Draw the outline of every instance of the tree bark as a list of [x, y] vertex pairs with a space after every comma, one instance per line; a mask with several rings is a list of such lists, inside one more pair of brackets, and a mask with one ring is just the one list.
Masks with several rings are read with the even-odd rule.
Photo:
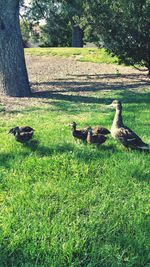
[[20, 30], [19, 15], [19, 0], [0, 0], [0, 94], [4, 95], [21, 97], [30, 95], [30, 90], [28, 78], [25, 61], [23, 46], [22, 38]]
[[72, 30], [72, 47], [83, 47], [83, 30], [77, 25], [73, 25]]
[[148, 66], [148, 76], [150, 76], [150, 63]]

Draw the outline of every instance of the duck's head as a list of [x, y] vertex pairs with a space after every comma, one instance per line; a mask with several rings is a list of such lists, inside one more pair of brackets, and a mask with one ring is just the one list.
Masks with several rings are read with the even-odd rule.
[[72, 129], [76, 128], [77, 125], [76, 122], [73, 122], [68, 125], [71, 126], [71, 128], [74, 128]]
[[15, 127], [9, 130], [8, 134], [12, 134], [15, 135], [16, 134], [16, 130], [20, 129], [19, 128], [18, 126]]
[[20, 130], [18, 126], [14, 128], [15, 131], [15, 135], [17, 133], [20, 133]]
[[113, 101], [109, 106], [109, 107], [117, 110], [121, 110], [122, 108], [122, 106], [121, 101], [117, 100], [113, 100]]

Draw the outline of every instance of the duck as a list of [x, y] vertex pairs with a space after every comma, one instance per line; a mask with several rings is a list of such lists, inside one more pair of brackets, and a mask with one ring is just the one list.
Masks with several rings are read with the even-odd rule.
[[116, 111], [113, 122], [111, 128], [111, 136], [122, 144], [127, 150], [132, 149], [130, 150], [148, 151], [149, 151], [149, 145], [142, 141], [142, 139], [133, 131], [128, 127], [124, 125], [122, 117], [122, 105], [121, 101], [117, 100], [115, 100], [108, 106], [111, 108], [115, 109]]
[[11, 134], [15, 135], [16, 133], [16, 129], [20, 128], [19, 129], [20, 133], [23, 133], [26, 132], [24, 133], [28, 132], [26, 133], [31, 132], [33, 131], [34, 133], [34, 129], [32, 127], [28, 126], [17, 126], [15, 127], [10, 129], [8, 133]]
[[106, 135], [110, 134], [110, 131], [106, 128], [102, 126], [98, 125], [93, 127], [92, 128], [92, 132], [95, 134], [99, 134]]
[[26, 143], [30, 141], [32, 139], [34, 131], [33, 133], [33, 131], [27, 132], [21, 132], [19, 127], [15, 127], [15, 135], [14, 133], [16, 141], [22, 143]]
[[87, 139], [87, 143], [90, 144], [95, 144], [97, 147], [104, 143], [107, 139], [107, 137], [105, 135], [101, 134], [93, 134], [93, 131], [91, 127], [89, 127], [88, 130]]
[[71, 126], [72, 135], [75, 139], [79, 139], [80, 140], [86, 142], [87, 136], [88, 130], [87, 132], [88, 127], [81, 129], [76, 129], [77, 123], [75, 122], [73, 122], [68, 125]]

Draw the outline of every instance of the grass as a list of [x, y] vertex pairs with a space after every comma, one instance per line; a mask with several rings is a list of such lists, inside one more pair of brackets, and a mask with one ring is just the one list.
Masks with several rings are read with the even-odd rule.
[[[0, 105], [0, 137], [1, 141], [0, 148], [0, 249], [0, 267], [10, 266], [15, 267], [61, 267], [65, 266], [74, 267], [118, 267], [149, 267], [149, 240], [149, 208], [148, 204], [150, 169], [149, 167], [150, 155], [134, 151], [128, 152], [110, 137], [108, 141], [98, 150], [91, 146], [80, 144], [72, 138], [68, 124], [72, 121], [77, 121], [79, 126], [101, 124], [110, 128], [115, 111], [106, 108], [112, 99], [123, 99], [123, 114], [124, 122], [142, 137], [145, 142], [150, 143], [149, 129], [150, 125], [149, 119], [150, 105], [150, 87], [136, 92], [129, 90], [102, 91], [91, 93], [86, 98], [79, 96], [74, 97], [61, 94], [56, 94], [54, 98], [50, 94], [47, 99], [41, 98], [41, 102], [36, 102], [35, 94], [30, 107], [6, 111], [4, 105]], [[28, 124], [36, 129], [33, 141], [26, 146], [16, 142], [13, 136], [7, 134], [8, 130], [14, 126]]]
[[54, 56], [69, 57], [73, 57], [79, 61], [91, 62], [98, 63], [117, 64], [118, 62], [118, 61], [117, 57], [113, 57], [109, 54], [107, 53], [105, 49], [91, 48], [48, 48], [29, 48], [24, 50], [27, 55], [46, 56]]

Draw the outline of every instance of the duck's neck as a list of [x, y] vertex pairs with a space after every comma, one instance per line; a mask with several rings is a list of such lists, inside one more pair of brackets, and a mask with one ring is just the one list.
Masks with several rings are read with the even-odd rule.
[[122, 115], [122, 108], [118, 109], [116, 109], [116, 111], [113, 122], [112, 127], [113, 128], [119, 128], [123, 126]]
[[87, 137], [87, 142], [89, 142], [90, 144], [92, 136], [92, 132], [88, 132]]
[[20, 136], [20, 131], [16, 131], [15, 136]]
[[76, 126], [72, 126], [72, 132], [76, 131]]

